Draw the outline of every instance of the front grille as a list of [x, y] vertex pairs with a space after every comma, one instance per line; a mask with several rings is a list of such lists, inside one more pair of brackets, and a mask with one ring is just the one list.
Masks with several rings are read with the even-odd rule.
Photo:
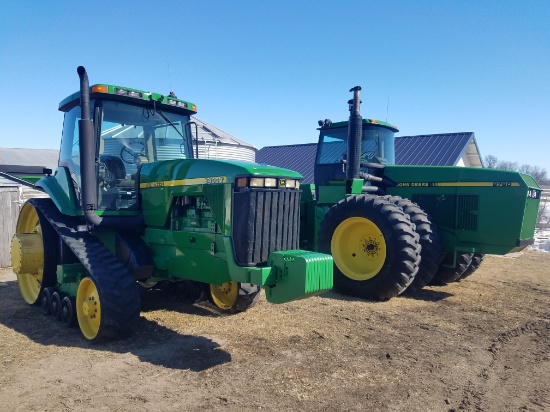
[[416, 194], [412, 196], [412, 201], [416, 203], [427, 213], [431, 216], [433, 221], [441, 228], [449, 228], [453, 230], [466, 230], [477, 231], [478, 225], [479, 195], [473, 195], [425, 194]]
[[457, 198], [457, 229], [475, 231], [477, 231], [478, 223], [479, 200], [479, 196], [475, 195], [458, 195]]
[[266, 263], [270, 253], [274, 251], [297, 249], [299, 244], [300, 194], [298, 190], [283, 189], [279, 190], [262, 190], [248, 189], [244, 191], [234, 193], [233, 221], [233, 243], [236, 262], [242, 266], [253, 266]]

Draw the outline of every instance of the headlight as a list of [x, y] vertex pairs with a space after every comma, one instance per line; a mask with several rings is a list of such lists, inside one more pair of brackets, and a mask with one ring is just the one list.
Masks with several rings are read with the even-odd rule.
[[260, 178], [254, 177], [250, 179], [250, 187], [264, 187], [264, 178]]
[[236, 188], [252, 187], [253, 188], [266, 188], [275, 189], [279, 188], [298, 189], [300, 188], [300, 182], [295, 179], [291, 179], [271, 177], [240, 177], [235, 180], [235, 184]]

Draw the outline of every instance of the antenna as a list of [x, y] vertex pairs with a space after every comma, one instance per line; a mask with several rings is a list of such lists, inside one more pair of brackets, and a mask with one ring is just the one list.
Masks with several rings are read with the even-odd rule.
[[386, 120], [386, 124], [388, 120], [389, 104], [389, 98], [388, 96], [387, 103], [387, 107]]
[[167, 56], [168, 75], [169, 77], [169, 89], [171, 92], [172, 88], [171, 83], [170, 66], [169, 57]]

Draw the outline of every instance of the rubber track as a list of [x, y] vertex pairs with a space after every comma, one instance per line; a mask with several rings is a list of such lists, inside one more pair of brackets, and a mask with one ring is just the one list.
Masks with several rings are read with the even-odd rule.
[[70, 249], [86, 269], [95, 282], [99, 290], [101, 302], [101, 312], [102, 320], [98, 334], [94, 341], [98, 341], [107, 338], [111, 339], [127, 335], [135, 331], [139, 322], [140, 310], [140, 295], [136, 281], [123, 265], [107, 248], [98, 238], [86, 231], [82, 232], [76, 230], [77, 226], [85, 224], [82, 218], [67, 216], [60, 213], [51, 199], [31, 199], [27, 201], [43, 214], [63, 241]]

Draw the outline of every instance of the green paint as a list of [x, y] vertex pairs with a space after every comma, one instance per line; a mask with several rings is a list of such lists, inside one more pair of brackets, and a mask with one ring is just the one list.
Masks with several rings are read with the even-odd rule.
[[66, 264], [58, 265], [56, 270], [58, 286], [57, 287], [59, 291], [69, 296], [76, 297], [79, 282], [85, 277], [89, 275], [88, 274], [84, 266], [79, 263], [75, 263], [73, 264]]
[[273, 267], [271, 276], [265, 289], [267, 300], [272, 303], [284, 303], [290, 301], [304, 298], [324, 292], [332, 288], [333, 284], [333, 278], [332, 274], [333, 266], [333, 261], [330, 256], [313, 252], [298, 250], [289, 251], [273, 252], [268, 259], [269, 265]]
[[[517, 241], [523, 241], [533, 238], [539, 199], [528, 198], [529, 190], [540, 189], [530, 176], [515, 172], [489, 169], [453, 167], [405, 166], [386, 166], [385, 176], [398, 183], [398, 187], [388, 188], [387, 193], [411, 199], [431, 215], [433, 220], [439, 227], [444, 250], [483, 253], [504, 254], [517, 249]], [[448, 184], [456, 181], [454, 187]]]
[[[165, 280], [192, 280], [212, 284], [220, 284], [231, 281], [270, 286], [270, 300], [279, 303], [319, 293], [332, 287], [332, 257], [318, 253], [299, 251], [274, 252], [250, 268], [236, 264], [234, 247], [243, 243], [232, 238], [233, 213], [239, 213], [233, 208], [235, 191], [253, 189], [236, 189], [237, 179], [257, 177], [276, 178], [280, 186], [277, 190], [287, 190], [281, 181], [291, 179], [303, 179], [298, 172], [280, 168], [241, 161], [198, 159], [180, 157], [170, 160], [155, 161], [156, 151], [155, 156], [139, 168], [139, 176], [126, 174], [125, 178], [108, 184], [102, 181], [103, 195], [99, 200], [110, 205], [101, 207], [96, 213], [101, 216], [121, 216], [142, 214], [145, 225], [141, 238], [147, 246], [155, 267], [152, 277], [143, 282]], [[141, 107], [189, 116], [197, 111], [192, 103], [156, 93], [110, 85], [90, 86], [90, 98], [96, 108], [101, 100], [124, 102], [139, 107], [138, 116], [142, 115]], [[47, 192], [63, 215], [82, 216], [78, 192], [67, 167], [59, 167], [54, 175], [43, 178], [36, 183]], [[74, 297], [79, 282], [87, 273], [82, 265], [58, 265], [58, 289]], [[97, 226], [92, 233], [115, 255], [117, 229]], [[129, 210], [127, 206], [111, 206], [108, 190], [115, 188], [117, 195], [137, 196], [139, 208]], [[70, 114], [75, 122], [73, 108], [79, 105], [80, 93], [76, 92], [60, 102], [59, 109]], [[75, 166], [69, 160], [78, 158], [78, 144], [74, 145], [73, 136], [68, 133], [70, 145], [66, 155], [68, 167], [75, 173], [79, 173], [78, 162]], [[128, 123], [111, 117], [108, 122], [121, 126]], [[291, 209], [282, 204], [272, 204], [287, 214]], [[121, 180], [135, 181], [135, 185], [123, 186]], [[101, 125], [95, 124], [96, 134], [101, 134]], [[244, 231], [252, 240], [251, 232]], [[271, 189], [261, 189], [267, 194]], [[66, 129], [72, 131], [70, 124]]]
[[[385, 189], [387, 194], [407, 198], [420, 205], [438, 226], [444, 252], [469, 252], [502, 254], [521, 249], [534, 235], [538, 206], [541, 200], [536, 198], [541, 189], [530, 176], [515, 172], [490, 169], [457, 167], [403, 166], [386, 165], [383, 171], [383, 177], [397, 186]], [[328, 208], [347, 196], [361, 194], [362, 180], [345, 181], [341, 169], [341, 158], [348, 147], [342, 143], [347, 137], [348, 122], [339, 122], [320, 128], [319, 147], [326, 145], [327, 149], [325, 157], [317, 154], [325, 179], [331, 176], [339, 176], [340, 180], [317, 182], [317, 200], [312, 195], [315, 189], [308, 188], [310, 194], [302, 198], [302, 245], [307, 245], [308, 249], [317, 250], [317, 233], [323, 217]], [[366, 152], [382, 153], [386, 150], [393, 151], [392, 146], [381, 149], [375, 139], [371, 140], [363, 133], [362, 149]], [[396, 128], [385, 123], [363, 118], [363, 126], [368, 125], [372, 137], [379, 128], [396, 132]], [[374, 181], [365, 183], [374, 186], [378, 184]], [[386, 145], [393, 139], [386, 139]], [[321, 209], [315, 205], [326, 207]]]

